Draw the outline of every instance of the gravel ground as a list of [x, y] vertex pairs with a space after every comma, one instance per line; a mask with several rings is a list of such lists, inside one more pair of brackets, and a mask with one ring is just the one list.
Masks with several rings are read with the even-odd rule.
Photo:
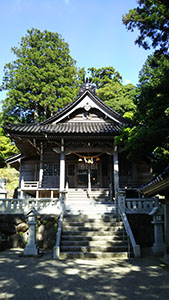
[[20, 256], [22, 250], [15, 249], [0, 252], [0, 299], [30, 300], [39, 299], [43, 300], [64, 299], [95, 299], [99, 300], [106, 299], [129, 299], [133, 300], [142, 299], [144, 300], [169, 299], [169, 267], [163, 264], [159, 258], [150, 256], [138, 259], [124, 260], [115, 259], [107, 260], [102, 259], [90, 260], [75, 260], [57, 261], [52, 259], [52, 253], [47, 253], [42, 256], [37, 258]]

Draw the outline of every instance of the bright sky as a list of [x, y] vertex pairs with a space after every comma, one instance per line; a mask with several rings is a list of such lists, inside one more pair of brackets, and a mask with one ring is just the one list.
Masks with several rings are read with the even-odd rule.
[[[146, 51], [133, 43], [137, 36], [137, 32], [132, 33], [127, 31], [125, 27], [122, 23], [122, 17], [129, 9], [137, 6], [137, 0], [0, 0], [0, 35], [1, 39], [0, 54], [0, 82], [2, 81], [3, 73], [3, 68], [5, 64], [15, 59], [15, 57], [11, 52], [11, 47], [18, 46], [22, 36], [25, 36], [27, 29], [36, 28], [42, 31], [46, 30], [59, 33], [69, 45], [71, 55], [76, 61], [78, 67], [85, 67], [86, 69], [90, 67], [101, 68], [99, 67], [113, 66], [122, 75], [124, 84], [129, 83], [137, 84], [138, 80], [138, 75], [146, 58], [150, 52]], [[5, 92], [0, 92], [0, 100], [5, 99]]]

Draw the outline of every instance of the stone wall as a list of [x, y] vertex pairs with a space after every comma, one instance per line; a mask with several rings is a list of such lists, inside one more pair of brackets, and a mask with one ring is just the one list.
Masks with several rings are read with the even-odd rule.
[[[28, 236], [28, 226], [27, 221], [24, 215], [1, 215], [0, 218], [0, 251], [4, 250], [8, 248], [24, 248], [27, 242]], [[56, 240], [57, 227], [58, 221], [58, 216], [57, 216], [42, 215], [37, 217], [36, 238], [38, 247], [43, 250], [52, 249], [55, 244]]]
[[154, 240], [154, 227], [152, 223], [153, 217], [148, 215], [142, 214], [144, 215], [138, 214], [140, 215], [134, 214], [130, 214], [127, 216], [132, 230], [134, 236], [137, 244], [138, 244], [142, 247], [152, 247]]

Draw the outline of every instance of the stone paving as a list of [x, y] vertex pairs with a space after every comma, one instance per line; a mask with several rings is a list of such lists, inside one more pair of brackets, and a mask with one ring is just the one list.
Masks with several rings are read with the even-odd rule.
[[111, 300], [111, 299], [122, 300], [128, 299], [135, 300], [141, 299], [146, 300], [169, 299], [169, 267], [164, 265], [159, 258], [153, 257], [146, 257], [138, 259], [124, 260], [100, 260], [74, 260], [60, 261], [52, 260], [52, 253], [47, 253], [38, 258], [28, 257], [20, 257], [21, 250], [14, 249], [0, 252], [0, 299], [28, 300], [33, 300], [37, 299], [46, 300], [61, 299], [65, 300], [74, 299], [95, 299], [100, 300], [104, 299]]

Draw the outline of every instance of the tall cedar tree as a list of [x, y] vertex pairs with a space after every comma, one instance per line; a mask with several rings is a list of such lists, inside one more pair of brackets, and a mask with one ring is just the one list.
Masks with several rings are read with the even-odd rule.
[[139, 31], [139, 35], [135, 42], [137, 44], [145, 49], [149, 49], [152, 47], [159, 51], [161, 53], [168, 53], [169, 45], [169, 0], [138, 0], [138, 5], [135, 9], [130, 9], [128, 13], [123, 16], [123, 22], [129, 31], [133, 31], [136, 27]]
[[43, 32], [37, 29], [32, 29], [27, 31], [27, 33], [21, 40], [19, 47], [13, 47], [12, 52], [17, 56], [16, 60], [11, 63], [6, 64], [4, 71], [4, 75], [1, 89], [8, 90], [7, 96], [3, 103], [3, 120], [10, 122], [39, 122], [49, 117], [59, 109], [63, 108], [63, 107], [74, 99], [77, 93], [78, 79], [78, 72], [75, 65], [75, 61], [71, 57], [68, 45], [58, 33], [53, 33], [46, 30]]
[[137, 44], [145, 49], [154, 48], [155, 50], [154, 54], [148, 58], [140, 73], [139, 80], [137, 100], [135, 103], [137, 107], [133, 120], [134, 126], [131, 128], [124, 128], [121, 135], [117, 137], [116, 142], [122, 144], [128, 152], [129, 157], [133, 157], [136, 156], [140, 158], [153, 160], [154, 171], [156, 174], [169, 164], [169, 123], [169, 87], [168, 83], [169, 73], [169, 55], [168, 51], [169, 35], [169, 5], [168, 1], [162, 0], [138, 0], [138, 7], [129, 11], [123, 18], [123, 22], [129, 30], [133, 31], [135, 28], [139, 29], [139, 35], [136, 41]]

